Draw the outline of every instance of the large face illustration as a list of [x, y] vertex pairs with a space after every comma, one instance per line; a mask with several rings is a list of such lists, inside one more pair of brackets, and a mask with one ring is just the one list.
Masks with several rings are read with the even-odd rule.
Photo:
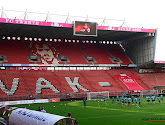
[[36, 43], [32, 42], [30, 46], [32, 51], [34, 55], [36, 55], [40, 57], [42, 62], [42, 63], [46, 64], [45, 63], [51, 64], [54, 63], [58, 63], [56, 57], [57, 59], [58, 53], [57, 54], [56, 50], [51, 44], [47, 43]]
[[52, 60], [54, 57], [52, 50], [47, 46], [49, 45], [44, 44], [41, 46], [37, 44], [36, 45], [37, 53], [43, 58], [47, 61], [52, 61]]

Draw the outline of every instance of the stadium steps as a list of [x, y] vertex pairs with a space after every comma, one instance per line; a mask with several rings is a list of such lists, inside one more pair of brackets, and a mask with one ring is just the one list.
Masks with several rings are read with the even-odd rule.
[[[30, 53], [30, 56], [33, 56], [33, 54], [29, 44], [29, 42], [26, 42], [27, 47]], [[28, 62], [31, 63], [38, 64], [36, 62]]]
[[111, 56], [109, 57], [113, 57], [113, 55], [107, 50], [105, 46], [100, 46]]
[[[113, 70], [113, 69], [106, 72], [109, 73], [111, 77], [115, 76], [113, 75], [118, 75], [122, 73], [126, 73], [122, 70], [120, 71], [119, 69], [115, 69]], [[115, 79], [113, 78], [115, 81], [115, 82], [119, 84], [123, 90], [124, 91], [128, 91], [128, 89], [119, 79]]]
[[85, 55], [87, 58], [88, 56], [88, 55], [83, 49], [79, 43], [78, 45]]
[[81, 46], [83, 50], [87, 53], [88, 56], [92, 57], [96, 60], [95, 64], [113, 64], [113, 62], [109, 59], [110, 57], [108, 53], [102, 48], [98, 45], [96, 44], [82, 44]]
[[121, 91], [126, 91], [127, 88], [124, 86], [123, 85], [119, 80], [115, 79], [106, 71], [105, 71], [109, 76], [110, 77], [116, 82], [119, 88], [121, 88]]
[[0, 50], [0, 54], [1, 54], [5, 56], [7, 56], [8, 62], [4, 62], [4, 63], [15, 64], [29, 64], [28, 57], [26, 56], [30, 56], [30, 53], [26, 45], [25, 45], [26, 43], [22, 41], [12, 40], [3, 40], [2, 42], [1, 40]]
[[93, 86], [92, 82], [87, 79], [87, 77], [84, 77], [86, 76], [82, 73], [84, 72], [79, 72], [82, 77], [80, 78], [84, 78], [82, 79], [86, 80], [86, 84], [88, 84], [88, 90], [90, 90], [92, 92], [96, 92], [97, 91], [95, 87]]
[[[89, 57], [87, 53], [85, 52], [80, 44], [78, 44], [78, 45], [82, 51], [85, 55], [87, 57]], [[94, 64], [93, 61], [92, 64]]]
[[68, 93], [73, 93], [73, 91], [71, 87], [69, 85], [65, 78], [66, 77], [72, 78], [70, 79], [73, 81], [75, 76], [76, 78], [77, 76], [77, 75], [69, 71], [55, 71], [56, 76], [58, 79], [62, 84], [61, 84], [63, 89], [66, 90], [61, 92]]
[[124, 51], [124, 48], [121, 46], [119, 46], [120, 49], [127, 58], [131, 63], [131, 64], [135, 64], [133, 62]]
[[[111, 72], [113, 75], [114, 77], [114, 75], [125, 74], [130, 76], [134, 75], [132, 76], [138, 76], [138, 74], [136, 74], [136, 72], [132, 69], [115, 69], [110, 71], [113, 71]], [[138, 84], [146, 90], [150, 90], [149, 86], [142, 81], [137, 79], [135, 79]], [[121, 84], [120, 80], [117, 80], [117, 82]], [[108, 70], [108, 72], [109, 72], [109, 71]], [[125, 86], [125, 85], [124, 84], [124, 86]]]
[[25, 86], [24, 85], [23, 77], [21, 77], [20, 72], [16, 71], [6, 71], [4, 72], [5, 78], [4, 76], [5, 79], [3, 81], [6, 86], [6, 88], [10, 90], [13, 84], [13, 79], [15, 78], [19, 78], [20, 82], [19, 81], [18, 87], [14, 95], [13, 96], [13, 97], [18, 96], [24, 97], [27, 96], [28, 92], [27, 94], [27, 90]]
[[156, 79], [156, 80], [159, 84], [159, 86], [165, 86], [165, 81], [164, 83], [165, 79], [165, 73], [155, 73], [154, 75]]
[[[140, 85], [146, 90], [150, 90], [150, 87], [146, 84], [140, 79], [135, 80], [140, 84], [138, 85]], [[138, 76], [138, 73], [134, 70], [130, 70], [134, 75]]]
[[37, 71], [24, 71], [23, 73], [24, 75], [25, 80], [26, 78], [27, 85], [29, 89], [31, 95], [37, 95], [35, 92], [36, 87], [36, 83], [39, 77]]
[[107, 50], [108, 51], [112, 54], [113, 57], [115, 57], [119, 58], [122, 62], [121, 64], [128, 65], [128, 64], [132, 64], [128, 58], [126, 56], [123, 51], [119, 46], [120, 45], [114, 44], [116, 45], [105, 45], [105, 47]]
[[68, 57], [68, 59], [71, 61], [66, 63], [68, 64], [88, 64], [85, 59], [84, 60], [85, 55], [82, 51], [77, 44], [78, 43], [55, 43], [55, 44], [59, 50], [62, 55]]
[[[62, 83], [59, 79], [56, 73], [57, 72], [51, 71], [47, 71], [47, 72], [46, 74], [43, 70], [41, 73], [40, 71], [40, 76], [45, 78], [47, 80], [51, 82], [51, 84], [55, 86], [60, 92], [65, 93], [67, 91], [66, 88], [65, 89], [63, 85], [62, 87]], [[49, 88], [49, 93], [47, 94], [56, 94], [51, 90]]]
[[[97, 92], [104, 91], [114, 92], [115, 90], [115, 92], [118, 91], [123, 91], [123, 89], [119, 88], [119, 85], [114, 81], [112, 77], [107, 74], [106, 72], [102, 71], [94, 71], [90, 70], [92, 71], [81, 71], [81, 72], [85, 77], [85, 78], [89, 80], [89, 81], [96, 90]], [[108, 87], [104, 87], [100, 86], [98, 82], [108, 82], [113, 86]]]
[[150, 73], [148, 74], [139, 74], [140, 77], [143, 82], [148, 85], [151, 90], [154, 86], [159, 86], [159, 85], [156, 80], [154, 74], [155, 73]]
[[[53, 45], [59, 54], [59, 56], [63, 56], [56, 45], [54, 44], [56, 43], [51, 44]], [[66, 64], [66, 62], [59, 62], [59, 64]]]

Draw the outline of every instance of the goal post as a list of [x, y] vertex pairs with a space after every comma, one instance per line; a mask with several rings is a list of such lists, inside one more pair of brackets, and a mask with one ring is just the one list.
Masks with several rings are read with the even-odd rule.
[[104, 96], [106, 98], [104, 99], [109, 99], [109, 91], [105, 91], [103, 92], [88, 92], [87, 95], [87, 100], [102, 100]]

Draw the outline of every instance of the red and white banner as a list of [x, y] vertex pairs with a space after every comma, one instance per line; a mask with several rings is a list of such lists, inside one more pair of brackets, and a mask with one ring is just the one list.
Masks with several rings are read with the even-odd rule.
[[15, 19], [1, 18], [0, 17], [0, 22], [3, 23], [8, 23], [17, 24], [32, 25], [47, 26], [62, 27], [66, 27], [71, 28], [72, 26], [72, 24], [63, 23], [49, 22], [41, 21], [27, 20]]
[[136, 82], [137, 81], [129, 76], [120, 76], [119, 80], [131, 91], [138, 90], [145, 90]]

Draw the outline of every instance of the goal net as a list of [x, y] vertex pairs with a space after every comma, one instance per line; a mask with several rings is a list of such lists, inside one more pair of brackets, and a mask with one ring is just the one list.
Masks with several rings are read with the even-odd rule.
[[88, 92], [87, 95], [87, 100], [102, 100], [104, 96], [106, 98], [104, 99], [109, 99], [109, 92], [107, 91], [103, 92]]
[[140, 97], [149, 96], [153, 96], [151, 95], [158, 96], [159, 93], [158, 90], [144, 90], [140, 92]]

